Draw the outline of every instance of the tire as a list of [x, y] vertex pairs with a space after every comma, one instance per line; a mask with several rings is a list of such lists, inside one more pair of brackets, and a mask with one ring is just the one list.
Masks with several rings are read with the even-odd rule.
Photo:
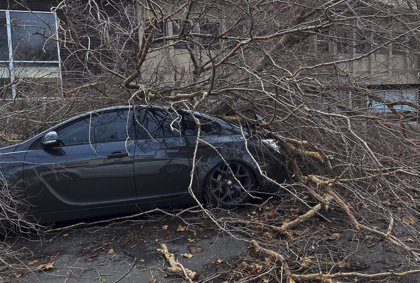
[[257, 189], [257, 180], [253, 171], [250, 167], [238, 161], [229, 161], [226, 163], [222, 163], [213, 168], [207, 178], [205, 193], [205, 199], [208, 204], [217, 206], [218, 207], [229, 208], [237, 206], [246, 202], [250, 199], [250, 193]]

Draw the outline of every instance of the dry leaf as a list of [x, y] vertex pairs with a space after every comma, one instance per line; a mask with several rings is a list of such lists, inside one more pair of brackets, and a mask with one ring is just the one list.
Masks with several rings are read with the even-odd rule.
[[336, 240], [342, 235], [339, 233], [334, 233], [332, 234], [325, 239], [329, 240]]
[[189, 253], [186, 253], [182, 254], [183, 257], [188, 258], [192, 258], [193, 256], [193, 255]]
[[199, 253], [203, 252], [203, 248], [199, 246], [193, 246], [189, 247], [189, 249], [192, 254]]
[[23, 271], [19, 269], [17, 271], [16, 269], [14, 276], [15, 274], [15, 278], [21, 278], [23, 275]]
[[266, 231], [268, 232], [264, 232], [263, 236], [264, 236], [271, 239], [272, 238], [276, 235], [272, 232], [270, 231]]
[[108, 255], [114, 255], [115, 253], [115, 252], [112, 248], [108, 251]]
[[255, 263], [253, 265], [253, 269], [256, 273], [260, 273], [263, 269], [263, 266], [261, 264]]
[[312, 257], [304, 257], [301, 261], [301, 265], [304, 267], [309, 267], [312, 263], [313, 262]]
[[416, 223], [417, 219], [415, 217], [407, 215], [408, 216], [403, 216], [402, 218], [402, 222], [408, 225], [412, 225]]
[[270, 266], [272, 262], [270, 258], [269, 257], [265, 257], [264, 259], [265, 265]]
[[180, 224], [177, 226], [177, 227], [176, 231], [179, 232], [184, 232], [185, 231], [187, 227]]
[[197, 241], [197, 239], [189, 238], [186, 240], [190, 243], [193, 243]]
[[217, 258], [216, 263], [219, 264], [223, 263], [223, 260], [222, 259], [218, 259]]
[[157, 283], [157, 278], [154, 276], [153, 276], [149, 279], [149, 283]]
[[163, 225], [162, 228], [163, 230], [167, 230], [168, 229], [168, 225]]
[[242, 261], [240, 265], [241, 268], [244, 269], [249, 268], [250, 265], [246, 262], [244, 261]]
[[105, 275], [99, 274], [97, 278], [98, 281], [101, 282], [106, 282], [106, 278]]
[[350, 267], [350, 264], [349, 263], [344, 261], [339, 261], [341, 262], [338, 262], [337, 266], [341, 268], [345, 268]]
[[54, 269], [54, 262], [49, 262], [45, 264], [41, 264], [37, 266], [36, 270], [38, 271], [42, 271]]
[[295, 282], [293, 278], [289, 278], [289, 283], [296, 283], [296, 280]]

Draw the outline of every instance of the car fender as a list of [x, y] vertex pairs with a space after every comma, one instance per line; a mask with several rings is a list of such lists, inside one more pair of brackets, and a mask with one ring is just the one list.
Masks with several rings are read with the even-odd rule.
[[7, 188], [11, 189], [14, 195], [20, 193], [23, 187], [23, 181], [22, 174], [25, 152], [21, 151], [19, 152], [10, 152], [0, 153], [0, 188]]

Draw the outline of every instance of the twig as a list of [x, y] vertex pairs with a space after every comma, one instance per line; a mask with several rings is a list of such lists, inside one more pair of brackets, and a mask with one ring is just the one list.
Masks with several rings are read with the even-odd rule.
[[133, 262], [130, 267], [122, 276], [117, 279], [114, 283], [118, 283], [119, 282], [129, 274], [134, 267], [136, 263], [137, 259], [135, 256]]

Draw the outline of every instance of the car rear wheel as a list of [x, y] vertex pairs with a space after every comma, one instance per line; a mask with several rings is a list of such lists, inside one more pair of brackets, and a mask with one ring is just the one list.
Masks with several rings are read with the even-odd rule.
[[250, 198], [250, 193], [257, 188], [257, 182], [252, 169], [240, 162], [236, 161], [228, 161], [230, 162], [220, 164], [212, 170], [208, 178], [206, 194], [206, 199], [208, 203], [218, 206], [227, 208], [241, 204], [245, 202]]

